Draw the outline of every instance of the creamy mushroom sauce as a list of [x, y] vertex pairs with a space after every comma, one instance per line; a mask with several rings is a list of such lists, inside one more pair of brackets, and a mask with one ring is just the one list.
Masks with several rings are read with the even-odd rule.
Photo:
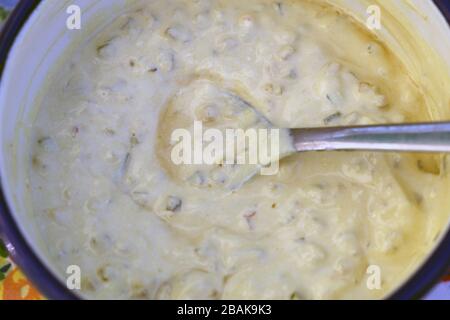
[[[45, 98], [34, 126], [30, 166], [30, 177], [35, 213], [52, 258], [63, 274], [69, 265], [80, 265], [82, 272], [82, 291], [86, 297], [150, 299], [284, 299], [379, 298], [384, 296], [403, 280], [429, 249], [425, 240], [435, 237], [431, 227], [441, 184], [438, 157], [423, 155], [368, 153], [357, 152], [296, 154], [282, 161], [279, 174], [274, 176], [257, 176], [233, 192], [222, 190], [203, 177], [180, 178], [178, 168], [169, 161], [171, 130], [186, 126], [195, 119], [209, 123], [225, 111], [212, 94], [207, 107], [200, 103], [205, 90], [196, 90], [195, 83], [202, 82], [221, 90], [225, 81], [240, 98], [252, 103], [259, 112], [279, 128], [398, 122], [429, 119], [423, 97], [398, 60], [383, 44], [346, 14], [318, 1], [218, 0], [163, 0], [143, 2], [88, 39], [58, 72]], [[368, 290], [366, 284], [369, 265], [378, 265], [382, 272], [382, 290]], [[174, 112], [174, 98], [187, 108]]]

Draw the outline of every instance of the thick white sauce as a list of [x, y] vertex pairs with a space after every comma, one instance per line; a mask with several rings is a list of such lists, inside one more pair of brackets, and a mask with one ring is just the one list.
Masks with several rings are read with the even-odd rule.
[[[62, 273], [70, 265], [80, 265], [83, 278], [83, 293], [90, 297], [113, 298], [313, 299], [334, 298], [379, 298], [394, 288], [422, 258], [427, 248], [423, 240], [435, 237], [430, 232], [435, 199], [439, 193], [439, 166], [432, 156], [360, 153], [311, 153], [294, 155], [281, 162], [277, 176], [257, 176], [235, 191], [224, 190], [203, 179], [192, 179], [170, 161], [170, 135], [174, 129], [188, 126], [194, 119], [208, 121], [217, 114], [195, 103], [204, 99], [198, 84], [223, 88], [224, 81], [239, 96], [248, 101], [278, 128], [289, 128], [311, 126], [396, 122], [428, 119], [423, 98], [395, 57], [378, 41], [345, 15], [316, 1], [223, 0], [207, 1], [164, 0], [150, 1], [122, 16], [92, 38], [73, 55], [58, 75], [42, 106], [35, 126], [30, 175], [35, 212], [52, 257]], [[366, 269], [371, 265], [380, 266], [382, 273], [382, 290], [368, 290]]]

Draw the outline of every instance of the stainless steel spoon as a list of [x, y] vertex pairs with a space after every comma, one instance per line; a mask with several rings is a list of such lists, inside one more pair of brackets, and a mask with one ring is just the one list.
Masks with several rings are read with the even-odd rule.
[[[450, 152], [450, 122], [430, 122], [428, 123], [394, 124], [380, 125], [356, 126], [325, 127], [294, 129], [290, 129], [290, 138], [291, 152], [281, 153], [278, 161], [297, 152], [324, 151], [373, 151], [396, 152], [412, 152], [445, 153]], [[230, 180], [228, 188], [232, 190], [238, 189], [257, 174], [259, 170], [259, 166], [238, 166], [235, 170], [234, 178]]]
[[353, 150], [378, 151], [409, 152], [416, 152], [443, 153], [450, 152], [450, 122], [431, 122], [427, 123], [398, 124], [380, 125], [358, 126], [293, 129], [291, 131], [296, 152], [310, 151]]
[[[430, 122], [428, 123], [399, 124], [379, 125], [328, 127], [293, 129], [290, 129], [290, 152], [281, 153], [278, 160], [288, 157], [294, 153], [299, 152], [322, 151], [373, 151], [396, 152], [412, 152], [445, 153], [450, 152], [450, 122]], [[261, 166], [247, 166], [234, 166], [229, 182], [223, 186], [227, 189], [232, 190], [238, 189], [258, 174]]]

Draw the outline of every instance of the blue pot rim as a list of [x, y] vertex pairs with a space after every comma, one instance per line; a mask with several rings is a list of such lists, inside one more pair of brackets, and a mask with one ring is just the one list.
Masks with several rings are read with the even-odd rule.
[[[46, 266], [34, 251], [22, 234], [6, 202], [2, 187], [0, 184], [0, 226], [7, 240], [14, 246], [14, 259], [21, 269], [37, 288], [48, 298], [60, 300], [73, 300], [82, 299], [76, 293], [68, 289]], [[449, 271], [450, 261], [450, 231], [448, 231], [444, 238], [424, 264], [397, 290], [387, 298], [394, 300], [401, 300], [420, 299]], [[8, 56], [16, 38], [29, 17], [42, 0], [21, 0], [8, 18], [0, 34], [0, 80], [3, 75], [3, 69], [6, 64]], [[450, 2], [446, 0], [433, 0], [437, 7], [446, 19], [450, 27]]]

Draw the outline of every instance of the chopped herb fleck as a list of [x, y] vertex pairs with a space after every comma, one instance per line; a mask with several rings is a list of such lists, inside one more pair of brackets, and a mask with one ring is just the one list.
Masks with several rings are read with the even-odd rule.
[[32, 158], [32, 166], [35, 168], [45, 168], [45, 164], [44, 166], [40, 159], [37, 155], [33, 155]]
[[290, 297], [290, 300], [299, 300], [301, 299], [300, 296], [297, 292], [293, 292]]
[[284, 15], [283, 4], [280, 2], [276, 2], [274, 5], [275, 8], [278, 14], [282, 16]]
[[52, 138], [48, 137], [45, 137], [41, 138], [37, 141], [39, 145], [41, 145], [50, 140]]
[[97, 53], [100, 54], [102, 50], [108, 46], [109, 44], [109, 42], [107, 42], [97, 47]]
[[253, 230], [254, 228], [254, 223], [253, 219], [256, 217], [257, 213], [256, 211], [254, 211], [244, 214], [244, 217], [250, 230]]
[[76, 138], [79, 133], [80, 130], [78, 126], [74, 126], [71, 130], [71, 136], [74, 138]]
[[334, 102], [330, 95], [328, 94], [327, 93], [326, 97], [329, 102], [333, 104], [334, 104]]
[[101, 280], [101, 281], [105, 282], [109, 282], [109, 278], [106, 273], [105, 267], [102, 267], [97, 270], [97, 275]]
[[11, 268], [12, 266], [13, 265], [9, 263], [0, 268], [0, 273], [6, 274]]
[[130, 141], [131, 147], [134, 147], [139, 144], [139, 141], [135, 133], [134, 132], [130, 138]]
[[174, 196], [170, 196], [168, 199], [166, 209], [169, 211], [173, 212], [177, 212], [181, 209], [182, 205], [182, 200], [179, 198]]
[[[337, 112], [325, 118], [324, 119], [324, 124], [331, 124], [329, 123], [333, 122], [338, 119], [342, 116], [342, 113], [341, 112]], [[328, 98], [328, 95], [327, 96]]]
[[8, 257], [8, 252], [5, 245], [4, 244], [0, 239], [0, 257], [4, 258]]
[[128, 169], [129, 163], [130, 163], [131, 155], [130, 153], [127, 153], [125, 156], [120, 169], [120, 173], [123, 177], [124, 176]]
[[116, 131], [115, 133], [115, 130], [108, 128], [107, 129], [106, 127], [105, 132], [107, 135], [111, 136], [115, 135]]
[[9, 12], [2, 7], [0, 7], [0, 22], [3, 22], [8, 17], [9, 13]]

